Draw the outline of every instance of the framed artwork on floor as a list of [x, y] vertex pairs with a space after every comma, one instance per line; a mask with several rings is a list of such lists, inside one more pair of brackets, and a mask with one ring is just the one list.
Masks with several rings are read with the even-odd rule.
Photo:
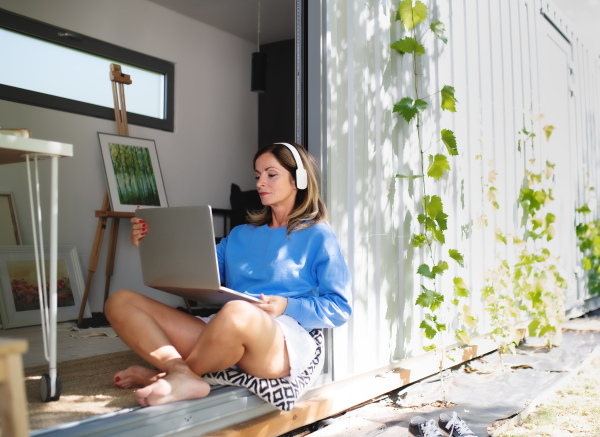
[[168, 206], [155, 144], [152, 140], [102, 133], [98, 133], [99, 141], [104, 164], [108, 190], [112, 210], [118, 212], [135, 212], [138, 205], [143, 208], [152, 207], [164, 207]]
[[[34, 246], [0, 246], [0, 312], [3, 328], [9, 328], [41, 324], [40, 303], [39, 290], [36, 271]], [[77, 320], [82, 299], [84, 282], [75, 246], [59, 246], [57, 255], [57, 321]], [[50, 288], [48, 282], [50, 275], [49, 262], [49, 250], [45, 250], [44, 261], [46, 279], [42, 287]], [[85, 317], [90, 318], [92, 313], [86, 306]]]
[[12, 193], [6, 192], [0, 192], [0, 245], [18, 245], [22, 244], [18, 223], [14, 199]]

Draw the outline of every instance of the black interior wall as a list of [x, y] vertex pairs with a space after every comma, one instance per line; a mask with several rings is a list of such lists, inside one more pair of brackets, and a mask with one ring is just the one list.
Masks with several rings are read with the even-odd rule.
[[271, 143], [280, 141], [291, 142], [295, 141], [295, 132], [294, 111], [295, 79], [294, 46], [295, 40], [291, 39], [263, 45], [259, 49], [267, 55], [266, 80], [266, 91], [259, 94], [258, 113], [258, 147]]

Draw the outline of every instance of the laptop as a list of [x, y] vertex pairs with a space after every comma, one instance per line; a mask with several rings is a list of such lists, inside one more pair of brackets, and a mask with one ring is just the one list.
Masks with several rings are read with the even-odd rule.
[[231, 300], [240, 299], [252, 302], [262, 302], [261, 300], [222, 286], [219, 274], [211, 207], [206, 206], [175, 207], [139, 209], [134, 213], [148, 225], [147, 234], [140, 241], [139, 247], [144, 285], [193, 300], [205, 306], [218, 307]]

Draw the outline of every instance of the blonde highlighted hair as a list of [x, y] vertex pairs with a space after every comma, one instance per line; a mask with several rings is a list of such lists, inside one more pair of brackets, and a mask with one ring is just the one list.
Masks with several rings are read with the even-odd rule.
[[[295, 143], [288, 143], [295, 147], [301, 158], [303, 166], [307, 173], [307, 188], [296, 192], [295, 206], [288, 218], [287, 229], [288, 236], [293, 231], [309, 227], [321, 222], [327, 222], [327, 209], [319, 194], [319, 170], [314, 158], [302, 147]], [[291, 151], [282, 144], [275, 143], [265, 146], [258, 150], [253, 159], [253, 166], [260, 156], [266, 153], [271, 153], [284, 168], [289, 171], [295, 184], [297, 164]], [[249, 223], [256, 226], [269, 225], [272, 221], [272, 212], [270, 207], [266, 206], [262, 210], [249, 212], [247, 218]]]

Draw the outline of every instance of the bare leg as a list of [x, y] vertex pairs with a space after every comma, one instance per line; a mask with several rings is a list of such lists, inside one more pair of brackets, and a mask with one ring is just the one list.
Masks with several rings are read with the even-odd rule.
[[[190, 370], [184, 361], [206, 324], [201, 320], [137, 293], [126, 290], [121, 290], [111, 296], [105, 307], [105, 312], [112, 326], [124, 342], [132, 349], [153, 366], [172, 378], [181, 373], [184, 377], [175, 378], [179, 381], [186, 380], [183, 386], [186, 390], [181, 393], [178, 399], [172, 399], [168, 401], [198, 398], [206, 396], [210, 391], [210, 386], [201, 378]], [[138, 396], [138, 402], [143, 406], [152, 405], [145, 401], [145, 396]]]
[[248, 373], [262, 378], [275, 378], [289, 375], [289, 362], [282, 330], [276, 322], [262, 310], [251, 304], [241, 301], [233, 301], [224, 306], [208, 325], [196, 318], [136, 293], [123, 290], [112, 295], [106, 306], [106, 313], [114, 329], [128, 346], [166, 375], [136, 392], [139, 402], [142, 406], [157, 405], [180, 400], [204, 397], [209, 393], [210, 387], [199, 375], [222, 370], [235, 364]]

